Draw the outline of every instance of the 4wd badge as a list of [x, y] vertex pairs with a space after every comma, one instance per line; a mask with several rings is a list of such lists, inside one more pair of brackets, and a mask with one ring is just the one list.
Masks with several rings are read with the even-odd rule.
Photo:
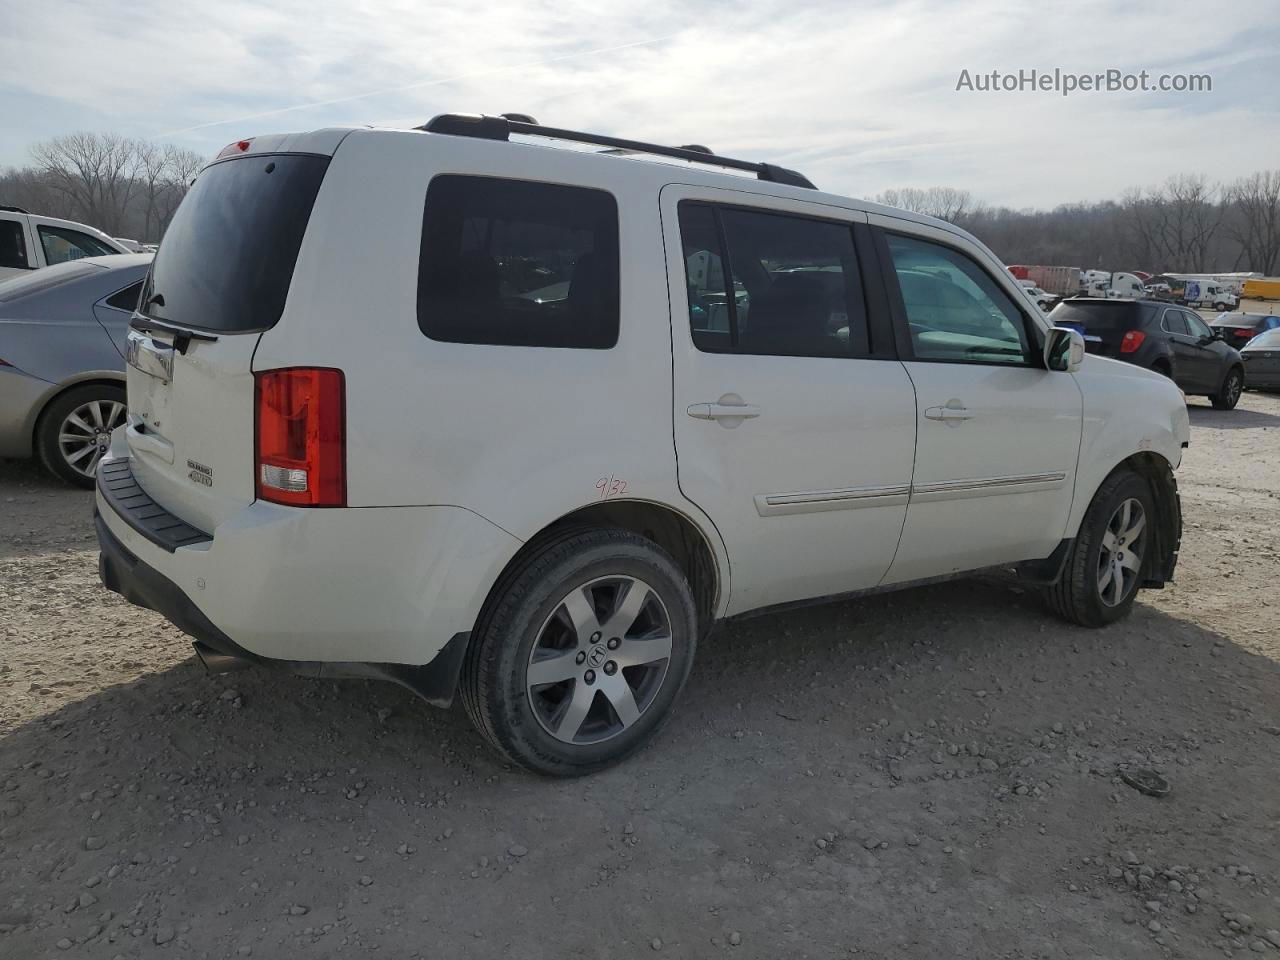
[[207, 487], [212, 487], [213, 483], [213, 472], [212, 468], [188, 458], [186, 462], [189, 469], [188, 476], [192, 481], [203, 485]]

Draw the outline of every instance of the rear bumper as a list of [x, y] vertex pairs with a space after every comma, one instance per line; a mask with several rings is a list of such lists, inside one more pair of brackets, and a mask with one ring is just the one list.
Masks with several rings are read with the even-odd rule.
[[432, 704], [447, 708], [451, 703], [469, 639], [469, 633], [463, 632], [454, 635], [427, 664], [414, 665], [368, 662], [325, 662], [275, 659], [260, 656], [243, 648], [215, 626], [177, 586], [131, 553], [112, 533], [95, 509], [95, 524], [100, 544], [99, 573], [104, 586], [136, 605], [155, 610], [193, 639], [198, 654], [208, 669], [214, 661], [226, 661], [280, 668], [296, 674], [321, 678], [366, 678], [387, 680], [404, 686]]
[[[449, 506], [308, 510], [255, 502], [219, 524], [206, 538], [184, 545], [161, 544], [134, 527], [138, 518], [122, 516], [127, 501], [112, 501], [100, 482], [96, 500], [96, 524], [102, 553], [101, 568], [103, 583], [135, 604], [154, 609], [213, 651], [262, 663], [282, 663], [298, 671], [326, 676], [379, 676], [401, 682], [441, 703], [447, 697], [414, 673], [460, 656], [490, 588], [521, 542], [472, 512]], [[105, 459], [99, 479], [119, 475]]]
[[1280, 371], [1259, 371], [1251, 369], [1247, 363], [1245, 369], [1245, 388], [1254, 388], [1280, 389]]

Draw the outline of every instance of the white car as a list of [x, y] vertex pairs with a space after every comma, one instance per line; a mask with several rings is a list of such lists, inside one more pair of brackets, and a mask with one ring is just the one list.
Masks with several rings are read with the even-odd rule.
[[0, 205], [0, 281], [40, 268], [81, 258], [130, 253], [130, 249], [123, 243], [90, 226], [72, 221], [32, 214], [18, 207]]
[[[1186, 406], [1171, 380], [1131, 365], [1087, 355], [1078, 332], [1049, 327], [990, 251], [965, 232], [938, 220], [818, 191], [801, 174], [771, 165], [539, 126], [527, 118], [442, 115], [418, 130], [332, 129], [232, 143], [195, 181], [161, 243], [128, 340], [128, 414], [98, 472], [96, 507], [103, 583], [189, 632], [212, 669], [247, 660], [321, 677], [370, 676], [392, 680], [443, 706], [459, 694], [476, 726], [502, 756], [544, 774], [580, 774], [616, 761], [645, 742], [668, 716], [691, 668], [697, 641], [716, 621], [768, 608], [906, 586], [998, 567], [1043, 586], [1053, 608], [1073, 622], [1099, 627], [1127, 614], [1138, 589], [1171, 580], [1182, 530], [1174, 474], [1189, 436]], [[626, 152], [565, 149], [565, 139]]]
[[1028, 281], [1022, 281], [1021, 285], [1024, 291], [1036, 304], [1040, 309], [1047, 312], [1056, 302], [1058, 298], [1040, 288], [1036, 285]]

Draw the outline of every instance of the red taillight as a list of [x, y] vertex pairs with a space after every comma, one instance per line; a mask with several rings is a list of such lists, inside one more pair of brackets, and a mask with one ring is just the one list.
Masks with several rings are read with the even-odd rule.
[[232, 156], [246, 151], [250, 148], [253, 138], [244, 140], [240, 140], [227, 145], [217, 155], [215, 159], [222, 159], [228, 156]]
[[256, 473], [257, 497], [273, 502], [299, 506], [345, 506], [345, 405], [343, 372], [332, 368], [291, 368], [255, 373], [256, 401]]
[[1137, 330], [1132, 330], [1125, 333], [1120, 344], [1120, 353], [1131, 353], [1137, 351], [1145, 340], [1145, 333]]

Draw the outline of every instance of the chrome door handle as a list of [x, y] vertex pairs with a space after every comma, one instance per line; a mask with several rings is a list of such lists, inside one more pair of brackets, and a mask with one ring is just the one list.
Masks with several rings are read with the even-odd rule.
[[758, 406], [750, 404], [728, 404], [717, 402], [713, 403], [698, 403], [690, 405], [687, 410], [688, 415], [693, 418], [708, 420], [734, 419], [749, 419], [759, 417], [761, 412]]
[[925, 417], [932, 420], [947, 422], [957, 422], [972, 419], [974, 415], [962, 406], [948, 406], [936, 406], [925, 409]]

